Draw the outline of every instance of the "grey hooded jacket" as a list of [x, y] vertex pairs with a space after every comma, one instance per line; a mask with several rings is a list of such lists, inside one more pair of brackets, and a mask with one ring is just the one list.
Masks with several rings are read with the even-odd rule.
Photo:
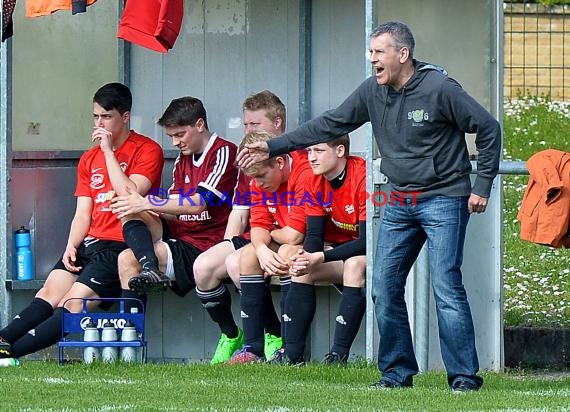
[[[395, 190], [406, 192], [421, 192], [419, 198], [437, 195], [464, 196], [474, 193], [483, 197], [489, 197], [493, 179], [497, 174], [500, 157], [501, 132], [499, 123], [454, 80], [446, 75], [445, 71], [439, 67], [414, 60], [415, 73], [398, 92], [389, 86], [379, 85], [374, 77], [369, 77], [339, 106], [289, 132], [269, 141], [270, 157], [331, 140], [356, 129], [369, 120], [382, 157], [381, 170], [387, 177]], [[469, 175], [471, 167], [464, 133], [476, 133], [475, 145], [478, 151], [477, 176], [472, 189]]]

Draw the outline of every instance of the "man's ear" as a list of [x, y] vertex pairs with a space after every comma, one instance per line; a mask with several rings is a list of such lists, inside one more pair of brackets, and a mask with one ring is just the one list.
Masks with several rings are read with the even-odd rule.
[[198, 132], [203, 132], [205, 128], [205, 123], [203, 118], [199, 118], [196, 122], [194, 127], [198, 129]]
[[277, 156], [275, 159], [277, 164], [279, 168], [279, 170], [283, 170], [283, 169], [285, 165], [287, 160], [286, 157], [282, 156]]
[[276, 130], [279, 130], [284, 131], [284, 124], [283, 119], [279, 116], [277, 116], [274, 121], [274, 126]]
[[399, 52], [400, 54], [400, 63], [405, 63], [409, 58], [409, 49], [406, 47], [402, 47]]
[[336, 146], [336, 153], [338, 158], [342, 158], [345, 156], [346, 152], [346, 148], [343, 144]]
[[129, 111], [123, 112], [122, 119], [125, 124], [128, 124], [130, 120], [131, 114], [131, 112]]

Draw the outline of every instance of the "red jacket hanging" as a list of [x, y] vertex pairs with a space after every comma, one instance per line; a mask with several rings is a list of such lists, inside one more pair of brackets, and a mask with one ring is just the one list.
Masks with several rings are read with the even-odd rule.
[[166, 52], [173, 47], [182, 26], [183, 12], [183, 0], [129, 0], [126, 3], [120, 22], [117, 37], [150, 49], [159, 52]]
[[528, 185], [526, 189], [518, 216], [521, 223], [521, 239], [536, 243], [554, 246], [558, 248], [562, 246], [570, 248], [570, 153], [552, 149], [548, 149], [537, 153], [530, 157], [527, 164], [530, 175]]

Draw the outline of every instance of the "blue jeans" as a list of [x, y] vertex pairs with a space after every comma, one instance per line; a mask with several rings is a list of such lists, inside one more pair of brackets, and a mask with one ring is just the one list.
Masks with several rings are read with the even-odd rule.
[[378, 367], [384, 379], [403, 386], [412, 386], [413, 376], [419, 372], [414, 352], [404, 296], [407, 276], [423, 245], [427, 239], [430, 273], [435, 299], [442, 356], [447, 372], [449, 385], [455, 385], [462, 379], [482, 386], [482, 379], [476, 375], [479, 369], [472, 316], [462, 280], [461, 269], [466, 228], [469, 218], [467, 205], [468, 197], [435, 196], [430, 198], [415, 200], [406, 198], [403, 204], [386, 205], [380, 229], [373, 272], [372, 293], [380, 336], [378, 356]]

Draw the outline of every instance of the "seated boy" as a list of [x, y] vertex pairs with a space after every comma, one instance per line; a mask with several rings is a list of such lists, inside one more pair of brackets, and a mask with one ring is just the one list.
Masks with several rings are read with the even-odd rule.
[[[288, 253], [295, 252], [299, 246], [287, 250], [288, 245], [300, 245], [304, 239], [305, 227], [305, 216], [303, 206], [298, 204], [305, 192], [305, 182], [313, 175], [305, 155], [296, 152], [289, 155], [281, 155], [249, 167], [243, 171], [253, 178], [251, 190], [251, 243], [240, 250], [241, 315], [244, 334], [244, 347], [232, 356], [229, 363], [248, 363], [265, 359], [264, 347], [263, 320], [264, 313], [267, 309], [264, 297], [265, 277], [275, 275], [289, 279], [289, 266]], [[256, 132], [246, 135], [240, 144], [241, 149], [251, 143], [268, 140], [273, 136], [265, 132]], [[286, 290], [282, 289], [282, 300], [287, 295]], [[284, 253], [279, 248], [285, 248]]]
[[[221, 334], [218, 344], [210, 363], [215, 364], [228, 361], [233, 353], [243, 346], [243, 332], [236, 324], [231, 307], [231, 295], [224, 282], [229, 276], [239, 286], [239, 258], [233, 255], [250, 242], [249, 223], [250, 198], [246, 195], [250, 192], [251, 177], [240, 171], [230, 214], [223, 241], [210, 248], [199, 256], [194, 263], [194, 274], [196, 282], [196, 293], [212, 320], [218, 324]], [[243, 103], [244, 134], [262, 130], [277, 135], [283, 133], [285, 126], [285, 107], [279, 98], [267, 89], [247, 97]], [[273, 306], [271, 291], [268, 284], [265, 289], [266, 309], [264, 319], [265, 339], [265, 353], [272, 354], [282, 346], [281, 325]]]
[[285, 303], [286, 337], [283, 348], [271, 361], [278, 363], [301, 364], [303, 360], [306, 339], [316, 309], [315, 281], [328, 281], [342, 285], [342, 297], [338, 308], [333, 346], [323, 359], [326, 364], [346, 364], [351, 346], [358, 331], [366, 309], [365, 288], [366, 262], [366, 163], [364, 159], [349, 155], [349, 137], [345, 135], [326, 143], [319, 144], [308, 147], [308, 159], [314, 174], [306, 186], [311, 202], [305, 202], [307, 219], [307, 230], [303, 249], [291, 258], [292, 284]]
[[119, 269], [124, 297], [137, 297], [146, 293], [163, 291], [170, 285], [173, 291], [180, 296], [185, 296], [195, 285], [193, 270], [194, 262], [200, 254], [222, 240], [231, 208], [231, 199], [237, 177], [237, 170], [234, 165], [237, 147], [232, 143], [209, 131], [205, 107], [199, 99], [190, 96], [172, 100], [158, 122], [172, 139], [173, 145], [179, 149], [180, 153], [175, 162], [172, 185], [167, 199], [145, 198], [135, 193], [119, 197], [113, 202], [113, 207], [120, 218], [126, 218], [144, 212], [155, 212], [165, 219], [171, 236], [167, 239], [146, 246], [146, 257], [154, 254], [159, 270], [141, 270], [142, 257], [136, 256], [142, 247], [125, 250], [119, 257]]
[[[119, 253], [126, 248], [122, 225], [110, 209], [111, 199], [116, 195], [123, 195], [131, 191], [144, 196], [153, 188], [159, 188], [163, 164], [163, 150], [156, 142], [129, 129], [132, 100], [132, 96], [128, 87], [119, 83], [109, 83], [100, 88], [93, 97], [93, 114], [94, 128], [90, 139], [97, 144], [81, 156], [78, 167], [78, 176], [75, 194], [77, 198], [75, 214], [71, 224], [66, 248], [61, 259], [53, 267], [44, 284], [30, 304], [14, 318], [12, 322], [0, 331], [0, 357], [19, 357], [53, 345], [61, 339], [61, 312], [77, 313], [82, 310], [82, 299], [67, 300], [71, 298], [113, 298], [121, 295], [117, 264]], [[100, 302], [90, 300], [88, 307], [91, 311]]]

